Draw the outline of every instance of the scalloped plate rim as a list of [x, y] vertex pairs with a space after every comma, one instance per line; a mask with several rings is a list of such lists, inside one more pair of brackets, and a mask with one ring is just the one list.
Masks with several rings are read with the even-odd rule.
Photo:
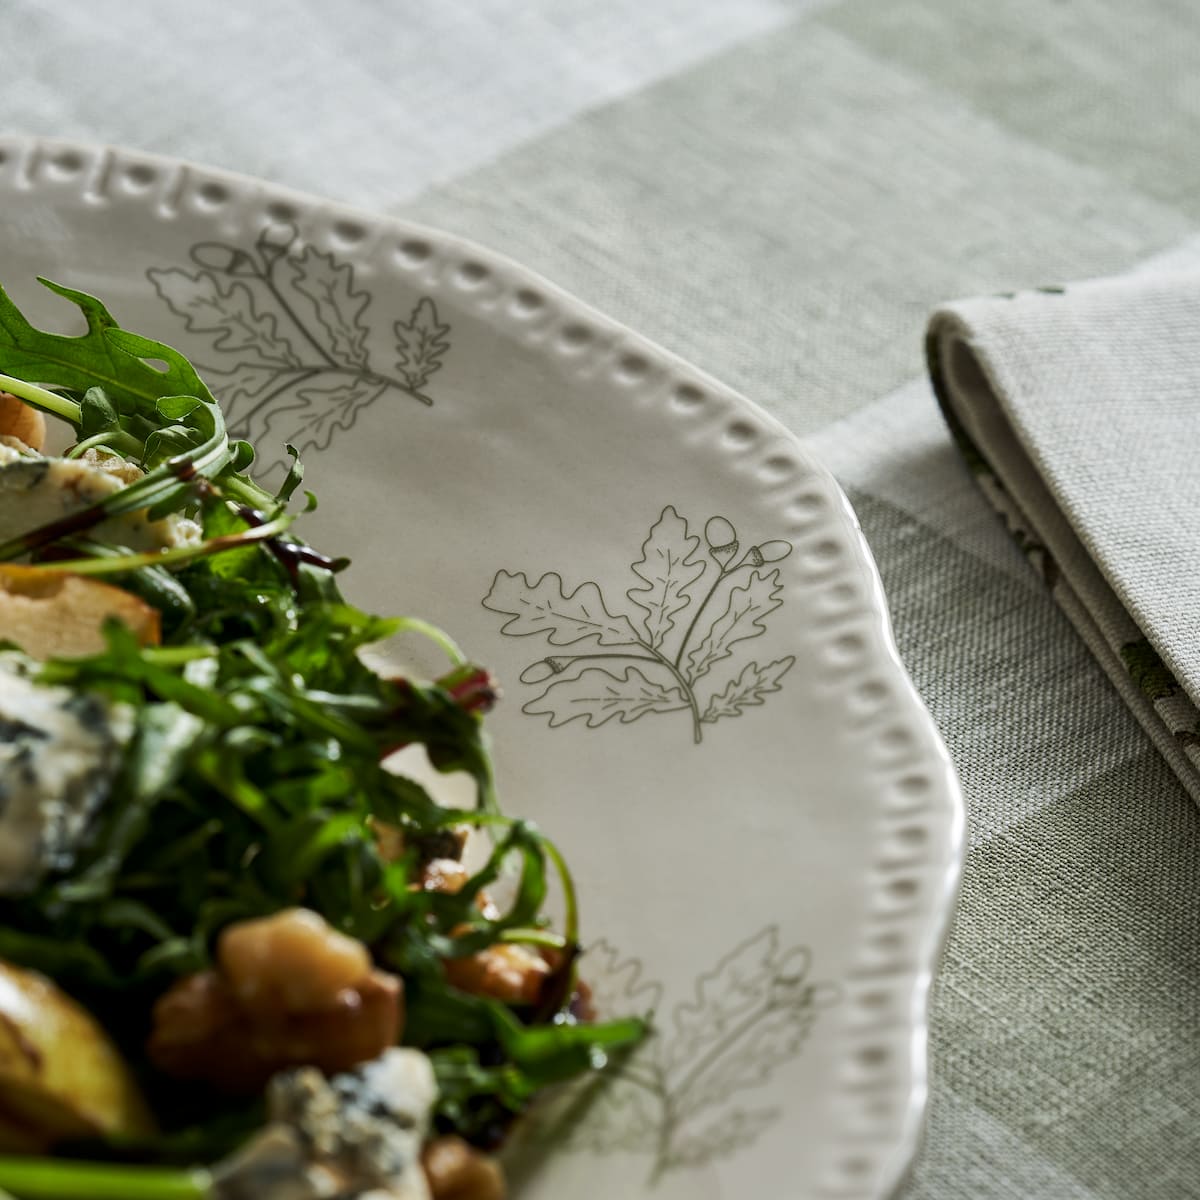
[[[890, 677], [901, 685], [897, 705], [908, 708], [927, 728], [935, 749], [937, 786], [934, 805], [945, 830], [945, 861], [933, 853], [920, 863], [923, 877], [934, 880], [935, 903], [907, 922], [919, 931], [918, 948], [900, 975], [908, 1003], [909, 1022], [900, 1035], [887, 1033], [888, 1042], [905, 1041], [909, 1063], [909, 1082], [902, 1119], [876, 1184], [863, 1191], [837, 1191], [837, 1195], [877, 1200], [893, 1195], [907, 1178], [923, 1137], [928, 1091], [928, 1005], [933, 978], [950, 933], [965, 855], [965, 807], [961, 786], [942, 737], [900, 657], [879, 572], [850, 501], [827, 468], [798, 437], [768, 411], [676, 353], [661, 346], [509, 256], [453, 232], [310, 193], [240, 172], [126, 146], [0, 131], [0, 195], [13, 186], [2, 178], [7, 156], [14, 149], [28, 153], [27, 176], [49, 155], [102, 156], [107, 171], [114, 160], [189, 173], [195, 179], [237, 189], [252, 187], [300, 212], [330, 214], [369, 228], [385, 229], [452, 249], [505, 272], [518, 284], [537, 290], [558, 305], [563, 313], [620, 339], [622, 344], [682, 375], [733, 410], [743, 412], [788, 446], [841, 511], [855, 556], [855, 567], [869, 584], [872, 609], [879, 623]], [[29, 191], [38, 186], [27, 177], [14, 190]], [[107, 203], [121, 203], [122, 197], [104, 197]], [[178, 214], [159, 213], [166, 220]]]

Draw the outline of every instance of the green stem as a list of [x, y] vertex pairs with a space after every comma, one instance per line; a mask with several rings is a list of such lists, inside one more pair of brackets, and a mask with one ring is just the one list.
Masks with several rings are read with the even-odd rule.
[[578, 900], [574, 881], [563, 856], [555, 844], [542, 834], [541, 842], [544, 849], [558, 873], [563, 890], [564, 906], [564, 931], [563, 936], [567, 945], [577, 945], [579, 935]]
[[122, 430], [112, 430], [96, 434], [77, 443], [63, 456], [68, 459], [79, 459], [90, 449], [97, 448], [107, 449], [119, 457], [141, 459], [145, 449], [144, 443], [132, 435]]
[[216, 657], [218, 653], [217, 647], [203, 644], [193, 644], [165, 647], [144, 647], [141, 652], [143, 659], [156, 665], [169, 666], [181, 665], [196, 660]]
[[531, 928], [514, 928], [503, 931], [500, 935], [500, 942], [534, 945], [560, 950], [565, 949], [569, 943], [565, 937], [546, 930]]
[[186, 1170], [41, 1158], [0, 1157], [0, 1186], [10, 1191], [17, 1200], [204, 1200], [211, 1195], [212, 1178], [208, 1171], [198, 1169]]
[[39, 386], [4, 374], [0, 374], [0, 389], [18, 397], [35, 408], [63, 418], [77, 427], [81, 420], [81, 406], [71, 399]]
[[213, 432], [202, 445], [159, 466], [134, 483], [113, 492], [97, 503], [74, 511], [0, 544], [0, 561], [5, 561], [33, 551], [68, 534], [77, 534], [113, 516], [160, 504], [188, 491], [186, 479], [218, 473], [228, 465], [232, 455], [225, 435], [223, 417], [215, 405], [205, 405], [212, 418]]
[[250, 543], [267, 540], [280, 534], [294, 522], [295, 517], [281, 516], [270, 522], [238, 533], [215, 537], [202, 542], [180, 546], [167, 550], [99, 558], [86, 558], [36, 564], [39, 571], [97, 576], [119, 574], [144, 567], [173, 565], [235, 549]]
[[491, 753], [489, 740], [486, 731], [480, 731], [480, 771], [476, 778], [477, 790], [477, 809], [479, 813], [498, 817], [502, 816], [496, 785], [494, 764]]
[[244, 475], [231, 474], [221, 480], [219, 491], [223, 496], [235, 498], [258, 510], [270, 511], [278, 506], [277, 498]]
[[412, 632], [425, 637], [439, 647], [456, 667], [464, 665], [469, 661], [457, 644], [440, 628], [418, 618], [406, 617], [395, 620], [397, 633]]

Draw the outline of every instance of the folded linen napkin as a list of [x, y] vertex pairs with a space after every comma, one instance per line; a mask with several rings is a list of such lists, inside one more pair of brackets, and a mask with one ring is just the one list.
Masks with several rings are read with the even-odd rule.
[[1058, 601], [1194, 798], [1200, 803], [1200, 272], [1118, 278], [950, 304], [933, 315], [927, 335], [927, 354], [935, 392], [974, 476]]

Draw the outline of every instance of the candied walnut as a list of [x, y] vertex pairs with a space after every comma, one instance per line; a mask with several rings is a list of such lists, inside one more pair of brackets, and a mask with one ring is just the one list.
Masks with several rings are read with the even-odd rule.
[[[552, 972], [552, 965], [545, 957], [521, 944], [496, 944], [466, 958], [444, 960], [447, 980], [464, 991], [519, 1005], [532, 1005], [538, 1001], [544, 981]], [[418, 880], [422, 890], [450, 894], [458, 893], [469, 879], [469, 872], [464, 865], [454, 859], [435, 859], [426, 864]], [[496, 920], [500, 912], [482, 891], [478, 898], [478, 907], [488, 919]]]
[[181, 979], [158, 1000], [153, 1010], [153, 1029], [146, 1048], [153, 1065], [174, 1078], [204, 1081], [224, 1091], [239, 1094], [258, 1092], [275, 1072], [291, 1066], [312, 1065], [332, 1074], [371, 1060], [398, 1041], [402, 1028], [402, 988], [400, 979], [376, 970], [354, 987], [341, 990], [332, 1006], [310, 1012], [280, 1011], [271, 1018], [245, 1009], [222, 976], [209, 970]]
[[444, 960], [447, 981], [468, 993], [485, 996], [511, 1005], [532, 1005], [537, 1003], [544, 982], [551, 973], [551, 967], [542, 956], [524, 945], [512, 943], [498, 943], [468, 957]]
[[362, 981], [371, 971], [371, 958], [364, 944], [333, 929], [319, 914], [305, 908], [291, 908], [261, 919], [238, 921], [224, 930], [217, 944], [217, 961], [224, 978], [242, 1006], [249, 1011], [269, 1015], [285, 1012], [307, 1012], [332, 1006], [340, 993]]
[[453, 1134], [434, 1139], [427, 1144], [422, 1154], [422, 1162], [429, 1185], [432, 1200], [505, 1200], [507, 1193], [503, 1172], [497, 1162]]
[[[365, 947], [331, 929], [318, 917], [322, 930], [290, 911], [275, 918], [232, 925], [219, 942], [218, 968], [181, 978], [156, 1002], [147, 1050], [153, 1064], [172, 1077], [205, 1081], [227, 1092], [244, 1093], [260, 1090], [273, 1073], [287, 1067], [310, 1065], [335, 1073], [373, 1059], [398, 1041], [403, 1026], [403, 995], [401, 979], [371, 968]], [[359, 952], [367, 959], [362, 971]]]
[[[452, 859], [439, 858], [431, 860], [424, 865], [415, 887], [420, 890], [446, 894], [458, 894], [470, 877], [470, 871], [461, 863]], [[476, 907], [486, 919], [495, 921], [500, 917], [500, 911], [485, 891], [480, 891], [476, 899]]]
[[448, 894], [455, 894], [460, 891], [469, 878], [469, 873], [466, 867], [457, 860], [445, 858], [436, 858], [425, 864], [419, 877], [419, 883], [422, 890]]

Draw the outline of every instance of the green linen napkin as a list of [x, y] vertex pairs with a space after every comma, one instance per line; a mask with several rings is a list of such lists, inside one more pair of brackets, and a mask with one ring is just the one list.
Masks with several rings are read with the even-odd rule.
[[1111, 279], [953, 303], [933, 314], [926, 339], [929, 369], [944, 414], [978, 484], [1194, 799], [1200, 802], [1200, 274], [1163, 274]]

